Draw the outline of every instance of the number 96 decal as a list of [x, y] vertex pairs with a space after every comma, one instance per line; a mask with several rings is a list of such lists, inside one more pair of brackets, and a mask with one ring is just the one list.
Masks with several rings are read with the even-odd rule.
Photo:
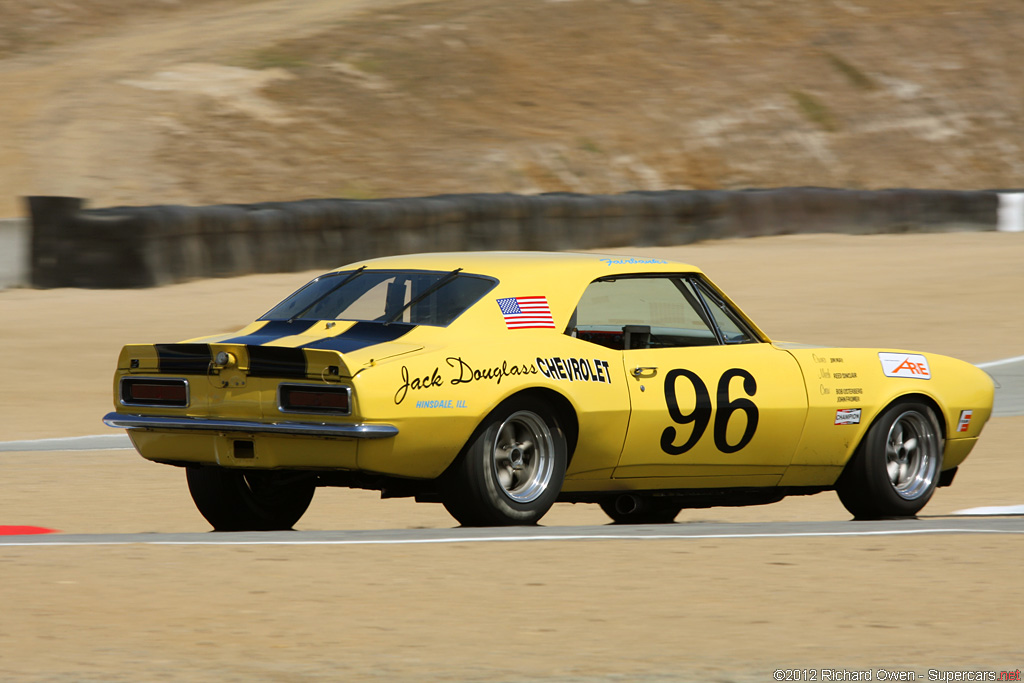
[[[690, 370], [676, 369], [668, 372], [665, 379], [665, 396], [669, 414], [675, 423], [680, 425], [693, 424], [692, 432], [683, 444], [676, 446], [677, 429], [671, 425], [662, 432], [660, 443], [662, 450], [671, 455], [679, 455], [692, 449], [702, 437], [708, 426], [714, 413], [713, 437], [716, 448], [723, 453], [734, 453], [742, 449], [752, 440], [758, 425], [759, 414], [757, 406], [749, 398], [743, 397], [729, 400], [730, 381], [735, 378], [742, 378], [742, 389], [749, 396], [754, 396], [757, 388], [756, 381], [750, 373], [742, 369], [735, 368], [724, 371], [718, 383], [716, 394], [717, 412], [713, 411], [710, 393], [704, 381]], [[692, 412], [685, 414], [681, 412], [677, 401], [676, 382], [683, 377], [694, 387], [695, 403]], [[746, 417], [746, 427], [739, 441], [731, 445], [726, 438], [729, 422], [735, 412], [744, 412]]]

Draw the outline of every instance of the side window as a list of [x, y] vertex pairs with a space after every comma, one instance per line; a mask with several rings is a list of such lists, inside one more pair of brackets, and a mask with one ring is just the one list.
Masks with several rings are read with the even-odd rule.
[[578, 304], [572, 329], [566, 331], [581, 339], [614, 349], [679, 347], [714, 345], [719, 343], [712, 323], [708, 318], [693, 287], [688, 280], [678, 277], [630, 277], [596, 280], [589, 285]]
[[696, 287], [700, 292], [709, 309], [726, 344], [751, 343], [758, 341], [756, 336], [748, 326], [717, 293], [700, 281], [695, 281]]

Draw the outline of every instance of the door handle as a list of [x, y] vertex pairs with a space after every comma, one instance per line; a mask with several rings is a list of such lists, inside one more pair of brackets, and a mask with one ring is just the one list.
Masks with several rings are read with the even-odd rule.
[[641, 366], [637, 366], [630, 372], [635, 378], [639, 379], [644, 376], [651, 377], [656, 376], [658, 367], [654, 366], [649, 366], [645, 367]]

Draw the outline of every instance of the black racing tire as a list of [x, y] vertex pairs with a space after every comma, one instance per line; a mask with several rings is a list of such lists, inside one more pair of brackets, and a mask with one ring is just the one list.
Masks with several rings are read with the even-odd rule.
[[567, 444], [565, 435], [550, 405], [539, 399], [515, 398], [505, 402], [489, 415], [446, 474], [442, 483], [442, 502], [451, 515], [464, 526], [503, 526], [536, 524], [551, 507], [560, 493], [567, 462]]
[[939, 422], [931, 406], [912, 400], [900, 400], [887, 407], [873, 423], [837, 483], [837, 492], [842, 503], [855, 519], [875, 519], [914, 516], [925, 506], [932, 496], [940, 477], [944, 440]]
[[665, 524], [672, 523], [685, 506], [670, 499], [661, 499], [649, 496], [622, 496], [624, 497], [602, 501], [599, 507], [617, 524]]
[[315, 478], [305, 473], [250, 470], [246, 471], [212, 467], [187, 467], [186, 473], [189, 490], [199, 511], [216, 531], [262, 531], [291, 529], [308, 508], [315, 492]]

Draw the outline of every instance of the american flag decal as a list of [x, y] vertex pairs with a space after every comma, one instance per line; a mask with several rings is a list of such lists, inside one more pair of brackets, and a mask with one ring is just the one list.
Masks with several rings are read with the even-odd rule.
[[555, 329], [555, 324], [546, 297], [542, 296], [534, 296], [530, 297], [515, 297], [498, 299], [497, 302], [501, 311], [508, 329], [519, 329], [542, 328]]

